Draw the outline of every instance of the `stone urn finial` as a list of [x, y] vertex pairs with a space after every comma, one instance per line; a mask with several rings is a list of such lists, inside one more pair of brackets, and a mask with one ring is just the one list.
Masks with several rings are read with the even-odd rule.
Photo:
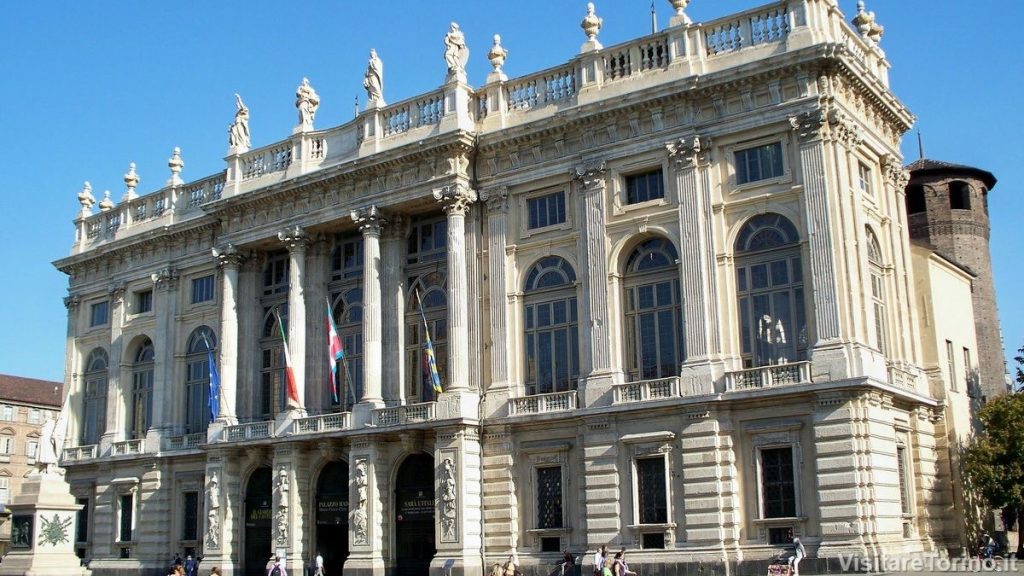
[[128, 172], [123, 177], [126, 187], [126, 191], [121, 201], [129, 201], [138, 197], [136, 189], [139, 183], [140, 179], [136, 172], [136, 165], [134, 162], [130, 162]]
[[102, 199], [99, 203], [99, 207], [102, 212], [106, 212], [114, 208], [115, 204], [110, 197], [111, 194], [109, 190], [106, 190]]
[[488, 58], [493, 67], [493, 71], [497, 73], [502, 73], [502, 67], [507, 57], [508, 51], [501, 46], [501, 38], [499, 34], [495, 34], [493, 37], [493, 45], [488, 54]]
[[82, 208], [82, 216], [86, 217], [92, 214], [92, 207], [96, 204], [96, 200], [92, 193], [92, 189], [91, 184], [87, 181], [85, 181], [82, 189], [77, 196]]
[[587, 42], [585, 42], [581, 48], [581, 52], [586, 52], [600, 49], [603, 47], [597, 39], [597, 36], [603, 24], [603, 19], [599, 17], [595, 14], [595, 7], [593, 2], [587, 3], [587, 14], [582, 20], [580, 25], [587, 37]]
[[877, 23], [874, 11], [866, 11], [864, 0], [858, 0], [857, 5], [857, 12], [852, 21], [853, 24], [863, 38], [873, 45], [878, 45], [884, 32], [884, 27]]
[[669, 0], [669, 2], [675, 11], [675, 13], [670, 21], [670, 26], [688, 25], [692, 24], [692, 20], [685, 14], [685, 10], [690, 2], [692, 0]]
[[174, 147], [171, 158], [168, 161], [168, 166], [171, 172], [171, 178], [167, 181], [167, 185], [175, 186], [183, 184], [180, 174], [184, 166], [184, 163], [180, 155], [180, 147]]

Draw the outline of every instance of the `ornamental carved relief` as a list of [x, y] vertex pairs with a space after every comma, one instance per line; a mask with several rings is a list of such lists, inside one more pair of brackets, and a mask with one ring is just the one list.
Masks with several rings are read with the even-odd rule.
[[483, 190], [480, 195], [480, 200], [484, 202], [489, 212], [504, 212], [508, 204], [508, 186], [500, 186]]
[[300, 226], [295, 226], [282, 231], [277, 234], [278, 238], [285, 246], [289, 252], [306, 250], [310, 243], [310, 237]]
[[896, 155], [888, 154], [882, 158], [882, 164], [885, 180], [887, 185], [892, 187], [896, 192], [901, 193], [905, 190], [910, 178], [910, 174], [909, 170], [905, 169], [900, 159]]
[[352, 220], [363, 234], [366, 234], [379, 236], [383, 227], [388, 221], [378, 209], [376, 205], [370, 205], [370, 206], [351, 211], [350, 216]]
[[792, 128], [797, 134], [801, 141], [809, 141], [823, 136], [827, 125], [827, 112], [823, 106], [813, 110], [789, 117], [789, 121]]
[[356, 506], [353, 515], [353, 524], [354, 544], [360, 545], [364, 545], [368, 543], [367, 524], [368, 514], [367, 505], [367, 488], [368, 484], [367, 469], [367, 461], [365, 458], [356, 461], [354, 482], [356, 489]]
[[448, 214], [461, 215], [465, 215], [468, 211], [471, 204], [477, 200], [476, 192], [469, 188], [461, 185], [456, 184], [433, 190], [432, 195], [442, 205], [442, 209]]
[[457, 528], [458, 522], [457, 481], [457, 471], [454, 452], [446, 452], [440, 473], [441, 501], [441, 542], [458, 542], [458, 532]]
[[680, 170], [707, 164], [710, 160], [710, 139], [706, 138], [702, 141], [698, 135], [694, 135], [691, 139], [682, 138], [676, 141], [664, 144], [675, 169]]
[[578, 181], [584, 190], [589, 191], [594, 191], [603, 190], [607, 184], [605, 178], [607, 170], [604, 160], [594, 162], [574, 168], [571, 173], [574, 180]]
[[244, 259], [244, 257], [233, 244], [228, 243], [224, 248], [217, 248], [215, 247], [211, 249], [211, 255], [217, 262], [218, 266], [225, 267], [238, 267]]

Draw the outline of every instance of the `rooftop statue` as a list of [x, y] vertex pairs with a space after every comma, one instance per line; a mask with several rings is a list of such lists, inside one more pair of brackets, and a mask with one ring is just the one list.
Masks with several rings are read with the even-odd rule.
[[300, 131], [312, 130], [315, 114], [320, 102], [319, 96], [310, 84], [308, 78], [303, 78], [302, 82], [298, 87], [296, 93], [296, 106], [299, 112], [299, 123], [298, 127]]
[[249, 110], [242, 100], [239, 94], [235, 93], [236, 105], [236, 112], [234, 121], [229, 128], [229, 144], [231, 148], [246, 149], [250, 148], [251, 144], [249, 126]]
[[383, 94], [383, 65], [375, 50], [371, 49], [366, 72], [365, 72], [363, 85], [367, 92], [368, 107], [375, 105], [379, 106], [384, 105]]
[[464, 35], [461, 31], [457, 23], [452, 22], [449, 31], [445, 36], [444, 40], [445, 48], [444, 56], [449, 74], [449, 77], [464, 77], [465, 71], [465, 67], [468, 61], [469, 51], [466, 45]]

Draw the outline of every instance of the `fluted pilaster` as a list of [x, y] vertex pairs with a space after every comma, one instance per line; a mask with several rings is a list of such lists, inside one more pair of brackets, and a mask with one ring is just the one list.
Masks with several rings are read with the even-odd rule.
[[363, 278], [363, 393], [360, 403], [378, 404], [382, 402], [381, 379], [382, 351], [381, 269], [381, 257], [380, 240], [382, 229], [387, 221], [374, 205], [351, 212], [351, 218], [358, 226], [363, 235], [363, 253], [364, 257]]
[[602, 161], [575, 168], [572, 174], [582, 200], [581, 234], [581, 260], [586, 263], [586, 273], [589, 281], [585, 283], [584, 299], [585, 298], [583, 331], [589, 331], [587, 355], [590, 377], [607, 372], [611, 369], [609, 335], [607, 318], [608, 312], [606, 229], [605, 210], [606, 166]]
[[217, 261], [221, 271], [221, 294], [219, 348], [219, 364], [218, 368], [220, 377], [219, 404], [220, 409], [217, 420], [226, 424], [237, 424], [236, 401], [238, 352], [238, 308], [237, 301], [238, 273], [243, 257], [232, 244], [228, 244], [224, 249], [213, 249], [213, 256]]
[[448, 237], [447, 241], [448, 285], [448, 321], [449, 325], [448, 368], [448, 380], [445, 384], [446, 390], [452, 391], [468, 389], [469, 356], [467, 269], [465, 247], [465, 218], [470, 206], [477, 198], [475, 191], [459, 185], [454, 185], [433, 191], [436, 200], [441, 203], [447, 215]]
[[309, 245], [309, 236], [302, 228], [295, 226], [279, 233], [278, 238], [287, 248], [289, 256], [288, 343], [293, 372], [299, 395], [299, 410], [304, 411], [308, 401], [306, 397], [308, 392], [305, 376], [306, 340], [306, 310], [304, 281], [306, 274], [306, 252]]
[[402, 384], [404, 380], [404, 322], [406, 295], [403, 279], [404, 263], [403, 252], [408, 233], [408, 219], [400, 215], [392, 215], [382, 234], [381, 242], [382, 286], [382, 321], [383, 325], [382, 344], [383, 373], [382, 378], [382, 394], [386, 404], [396, 403], [402, 399]]

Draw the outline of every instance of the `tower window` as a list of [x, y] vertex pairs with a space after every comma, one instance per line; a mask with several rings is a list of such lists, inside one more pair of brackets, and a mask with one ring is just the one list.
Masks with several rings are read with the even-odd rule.
[[949, 184], [949, 200], [951, 209], [970, 210], [970, 196], [971, 188], [966, 182], [960, 181], [954, 181]]
[[906, 188], [906, 205], [908, 214], [912, 214], [921, 213], [926, 211], [925, 195], [923, 186], [919, 184], [912, 184]]

